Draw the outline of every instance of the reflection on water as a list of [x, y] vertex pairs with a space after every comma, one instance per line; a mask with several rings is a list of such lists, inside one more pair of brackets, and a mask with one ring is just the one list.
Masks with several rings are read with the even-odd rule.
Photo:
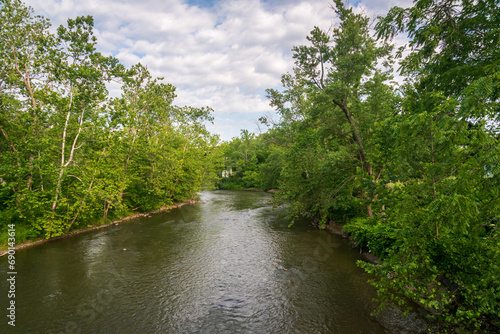
[[[342, 239], [308, 227], [306, 223], [299, 223], [290, 228], [280, 209], [272, 210], [270, 194], [254, 192], [215, 191], [201, 193], [203, 204], [184, 207], [131, 222], [22, 250], [17, 253], [18, 276], [16, 301], [17, 313], [16, 333], [402, 333], [425, 332], [425, 323], [415, 315], [411, 320], [394, 315], [379, 321], [369, 315], [377, 307], [372, 301], [375, 291], [366, 283], [367, 275], [354, 264], [359, 257]], [[6, 258], [1, 258], [0, 270], [7, 272]], [[10, 330], [4, 320], [0, 325], [0, 333]], [[2, 291], [6, 291], [6, 282], [1, 282]]]

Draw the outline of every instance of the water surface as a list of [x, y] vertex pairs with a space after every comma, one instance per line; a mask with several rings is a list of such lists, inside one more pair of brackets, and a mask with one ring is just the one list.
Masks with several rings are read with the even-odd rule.
[[[355, 263], [361, 256], [343, 240], [324, 231], [320, 231], [300, 222], [289, 228], [282, 209], [273, 209], [270, 195], [265, 193], [232, 191], [201, 192], [201, 204], [187, 206], [164, 213], [22, 250], [16, 252], [17, 280], [16, 302], [17, 310], [16, 327], [14, 331], [5, 320], [0, 323], [0, 332], [7, 333], [275, 333], [411, 333], [425, 330], [425, 325], [419, 317], [402, 318], [395, 314], [378, 319], [369, 315], [377, 306], [372, 300], [376, 296], [373, 288], [366, 282], [368, 277]], [[1, 280], [2, 309], [6, 309], [7, 281]], [[7, 257], [0, 258], [0, 272], [7, 272]]]

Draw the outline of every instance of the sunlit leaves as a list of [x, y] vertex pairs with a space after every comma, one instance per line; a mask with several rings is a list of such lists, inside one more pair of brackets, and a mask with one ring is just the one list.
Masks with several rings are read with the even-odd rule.
[[414, 7], [403, 9], [395, 7], [377, 25], [380, 36], [392, 37], [399, 32], [406, 32], [410, 37], [411, 52], [402, 62], [402, 73], [411, 76], [411, 83], [404, 87], [404, 98], [401, 111], [389, 119], [378, 123], [375, 135], [377, 144], [387, 162], [383, 182], [377, 186], [378, 199], [372, 204], [381, 214], [373, 218], [351, 223], [348, 229], [362, 245], [366, 245], [384, 257], [384, 262], [378, 265], [361, 264], [367, 271], [380, 277], [372, 282], [377, 288], [381, 301], [407, 305], [410, 300], [430, 310], [433, 317], [437, 319], [445, 332], [454, 327], [467, 332], [495, 330], [500, 310], [500, 287], [498, 278], [500, 258], [497, 224], [500, 208], [498, 169], [498, 84], [498, 5], [493, 1], [416, 1]]
[[[55, 36], [50, 32], [48, 20], [35, 15], [18, 0], [2, 0], [0, 8], [0, 58], [2, 65], [0, 76], [0, 188], [0, 205], [2, 209], [2, 224], [19, 223], [26, 237], [48, 237], [60, 235], [70, 229], [108, 221], [136, 210], [143, 211], [150, 210], [194, 196], [203, 182], [215, 183], [216, 175], [218, 138], [209, 134], [203, 123], [212, 121], [211, 108], [176, 107], [172, 104], [175, 97], [175, 87], [151, 76], [147, 68], [139, 64], [128, 70], [113, 57], [102, 55], [97, 49], [92, 16], [78, 17], [59, 27]], [[121, 98], [110, 100], [106, 86], [111, 80], [122, 84], [123, 94]]]

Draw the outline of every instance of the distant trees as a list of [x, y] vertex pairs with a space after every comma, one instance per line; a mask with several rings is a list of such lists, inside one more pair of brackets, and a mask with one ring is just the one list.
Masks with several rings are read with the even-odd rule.
[[[89, 16], [68, 20], [68, 25], [57, 28], [57, 34], [50, 33], [48, 20], [35, 14], [18, 0], [0, 0], [0, 57], [2, 64], [0, 75], [0, 189], [0, 227], [4, 228], [10, 223], [16, 223], [17, 239], [56, 236], [72, 228], [77, 228], [123, 216], [135, 210], [146, 211], [193, 196], [204, 181], [214, 183], [216, 178], [217, 153], [214, 148], [219, 140], [208, 133], [203, 124], [213, 119], [208, 108], [177, 107], [172, 104], [175, 97], [175, 87], [153, 77], [141, 63], [127, 70], [116, 58], [104, 56], [96, 50], [96, 39], [93, 33], [93, 19]], [[106, 86], [112, 80], [122, 82], [122, 97], [110, 98]]]
[[224, 158], [224, 169], [228, 175], [222, 179], [218, 186], [221, 189], [235, 189], [256, 188], [264, 190], [276, 189], [278, 186], [277, 182], [279, 174], [277, 171], [281, 167], [269, 168], [273, 163], [273, 158], [275, 151], [272, 147], [270, 148], [266, 140], [268, 134], [262, 134], [258, 136], [248, 132], [248, 130], [242, 130], [240, 137], [233, 138], [231, 141], [224, 143], [220, 146], [221, 152]]

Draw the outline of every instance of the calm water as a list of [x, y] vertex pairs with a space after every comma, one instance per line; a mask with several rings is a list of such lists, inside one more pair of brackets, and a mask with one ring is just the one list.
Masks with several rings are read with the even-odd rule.
[[[299, 223], [290, 228], [280, 209], [272, 209], [270, 194], [254, 192], [215, 191], [201, 193], [202, 203], [77, 236], [18, 251], [16, 255], [17, 273], [16, 307], [17, 313], [15, 330], [8, 326], [6, 318], [7, 283], [5, 279], [0, 282], [3, 312], [0, 333], [377, 333], [413, 333], [425, 330], [425, 323], [415, 315], [405, 319], [389, 311], [384, 317], [375, 319], [369, 315], [377, 306], [371, 300], [376, 296], [373, 289], [367, 282], [368, 276], [354, 264], [361, 256], [340, 238]], [[0, 272], [7, 273], [7, 257], [0, 259]]]

